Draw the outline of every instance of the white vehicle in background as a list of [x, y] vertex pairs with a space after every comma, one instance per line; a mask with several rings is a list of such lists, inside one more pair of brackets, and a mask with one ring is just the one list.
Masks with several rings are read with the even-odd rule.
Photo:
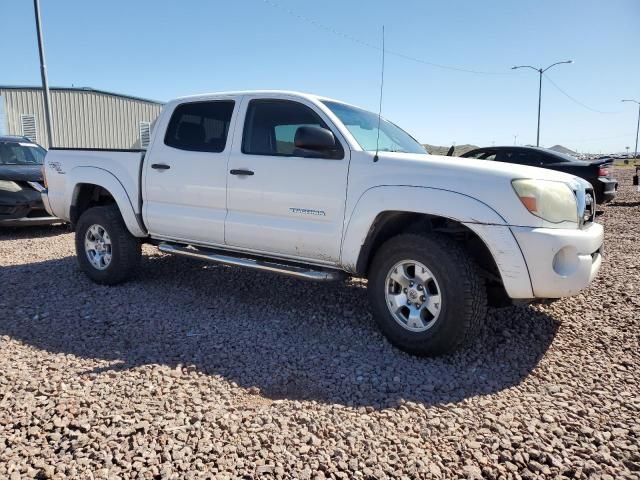
[[592, 186], [579, 178], [549, 170], [477, 160], [428, 155], [419, 143], [391, 122], [380, 120], [377, 115], [335, 100], [295, 92], [257, 91], [192, 96], [168, 102], [158, 119], [147, 151], [52, 149], [44, 159], [48, 190], [43, 196], [49, 212], [75, 225], [77, 256], [81, 269], [96, 282], [113, 285], [132, 277], [140, 262], [142, 242], [155, 244], [164, 252], [317, 280], [331, 280], [347, 275], [367, 277], [372, 312], [382, 331], [397, 346], [413, 354], [434, 355], [451, 352], [472, 338], [484, 319], [487, 303], [514, 299], [555, 298], [576, 294], [592, 281], [602, 262], [603, 228], [595, 222]]

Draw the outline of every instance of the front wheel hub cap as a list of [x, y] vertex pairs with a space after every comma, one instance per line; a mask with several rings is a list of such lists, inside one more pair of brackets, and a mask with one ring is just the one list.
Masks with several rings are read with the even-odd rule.
[[388, 309], [397, 323], [407, 330], [414, 332], [423, 332], [432, 327], [438, 319], [442, 308], [441, 290], [436, 278], [426, 266], [419, 262], [412, 260], [404, 260], [395, 264], [390, 270], [386, 278], [385, 287], [385, 298]]
[[108, 233], [105, 228], [98, 224], [94, 224], [87, 229], [84, 243], [86, 256], [93, 267], [99, 270], [105, 270], [109, 265], [112, 258], [112, 246], [109, 234]]

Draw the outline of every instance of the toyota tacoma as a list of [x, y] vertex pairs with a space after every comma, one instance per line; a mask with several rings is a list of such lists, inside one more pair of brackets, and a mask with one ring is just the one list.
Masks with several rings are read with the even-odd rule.
[[594, 221], [595, 203], [592, 185], [578, 177], [546, 169], [487, 161], [431, 155], [409, 134], [378, 115], [345, 103], [315, 95], [278, 91], [255, 91], [201, 95], [177, 99], [166, 104], [155, 124], [147, 150], [52, 149], [46, 154], [44, 203], [51, 214], [70, 222], [75, 229], [75, 244], [80, 268], [95, 282], [111, 285], [130, 279], [140, 265], [142, 243], [152, 243], [165, 253], [317, 280], [333, 280], [346, 276], [367, 277], [371, 311], [381, 330], [394, 345], [416, 355], [438, 355], [452, 352], [472, 339], [485, 318], [487, 304], [555, 298], [577, 294], [593, 280], [602, 263], [603, 227]]

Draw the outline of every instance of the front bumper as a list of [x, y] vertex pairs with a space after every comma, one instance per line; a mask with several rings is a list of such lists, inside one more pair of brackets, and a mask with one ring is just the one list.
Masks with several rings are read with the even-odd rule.
[[51, 208], [50, 202], [48, 196], [48, 189], [44, 189], [40, 191], [41, 197], [41, 199], [46, 210], [49, 215], [54, 216], [55, 216]]
[[593, 223], [582, 229], [562, 229], [519, 227], [510, 227], [524, 255], [532, 285], [533, 292], [536, 298], [557, 298], [574, 295], [587, 287], [595, 277], [602, 263], [604, 234], [603, 227], [599, 224]]
[[598, 187], [596, 191], [596, 199], [597, 203], [602, 204], [609, 202], [615, 198], [618, 186], [618, 182], [614, 179], [604, 178], [598, 178]]
[[62, 220], [52, 215], [45, 205], [39, 191], [33, 190], [23, 190], [19, 192], [3, 192], [0, 196], [0, 227], [14, 226], [39, 225], [44, 225], [63, 222]]

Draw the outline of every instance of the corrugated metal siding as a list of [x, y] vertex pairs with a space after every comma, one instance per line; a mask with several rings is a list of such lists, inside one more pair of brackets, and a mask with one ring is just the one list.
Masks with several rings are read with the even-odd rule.
[[[161, 104], [88, 90], [51, 90], [54, 145], [60, 147], [89, 148], [140, 148], [139, 125], [141, 121], [153, 123], [162, 108]], [[21, 135], [20, 114], [35, 114], [38, 142], [46, 148], [49, 147], [45, 134], [43, 97], [41, 89], [0, 89], [0, 98], [5, 102], [6, 134]]]

